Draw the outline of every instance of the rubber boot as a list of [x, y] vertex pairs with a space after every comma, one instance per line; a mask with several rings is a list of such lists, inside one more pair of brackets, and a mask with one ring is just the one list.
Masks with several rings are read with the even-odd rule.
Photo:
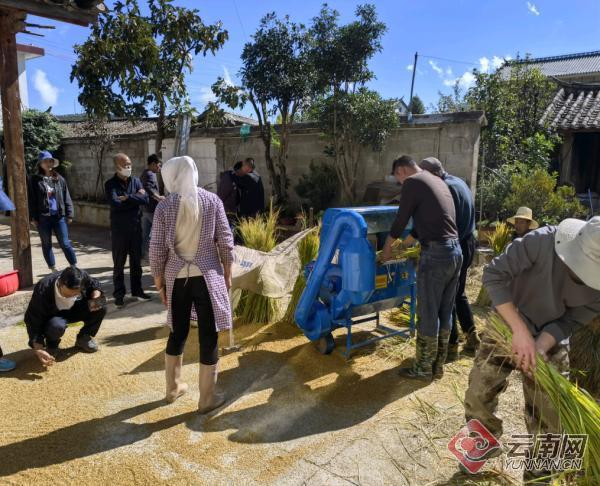
[[447, 359], [449, 348], [450, 330], [444, 329], [439, 331], [438, 340], [437, 353], [437, 357], [433, 365], [432, 369], [433, 379], [441, 379], [444, 373], [443, 366], [448, 361]]
[[165, 366], [166, 388], [166, 401], [172, 403], [187, 392], [189, 386], [181, 381], [181, 373], [183, 362], [183, 355], [173, 356], [165, 353]]
[[458, 342], [453, 344], [449, 344], [448, 349], [446, 361], [446, 363], [449, 363], [458, 360], [460, 356], [459, 351], [459, 346]]
[[216, 409], [225, 403], [225, 397], [221, 394], [215, 392], [218, 373], [218, 364], [212, 365], [208, 365], [200, 364], [199, 379], [199, 384], [200, 396], [198, 404], [198, 412], [201, 414], [205, 414]]
[[433, 376], [432, 371], [433, 364], [437, 355], [438, 341], [437, 337], [422, 336], [418, 334], [416, 340], [416, 357], [415, 362], [412, 367], [402, 368], [399, 369], [399, 373], [401, 377], [415, 379], [428, 382], [432, 381]]
[[463, 348], [463, 353], [464, 353], [470, 356], [474, 356], [479, 348], [481, 342], [475, 329], [468, 334], [466, 342]]

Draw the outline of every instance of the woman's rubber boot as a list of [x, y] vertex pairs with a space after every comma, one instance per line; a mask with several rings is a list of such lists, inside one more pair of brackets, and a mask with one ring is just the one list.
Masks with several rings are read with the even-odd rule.
[[433, 378], [432, 367], [437, 355], [438, 341], [437, 337], [422, 336], [418, 334], [416, 340], [416, 360], [412, 367], [400, 368], [398, 372], [401, 377], [419, 380], [427, 382], [431, 382]]
[[438, 339], [437, 356], [432, 368], [433, 379], [442, 379], [444, 371], [443, 365], [448, 362], [449, 341], [450, 337], [450, 330], [444, 329], [439, 331]]
[[466, 342], [463, 348], [464, 353], [469, 356], [475, 356], [479, 348], [481, 342], [476, 331], [474, 330], [468, 334]]
[[218, 364], [208, 365], [200, 364], [199, 379], [199, 384], [200, 396], [198, 404], [198, 412], [201, 414], [206, 414], [216, 409], [225, 403], [225, 397], [221, 394], [215, 393], [218, 373]]
[[166, 401], [172, 403], [187, 392], [189, 386], [181, 381], [181, 373], [183, 362], [183, 355], [173, 356], [165, 353], [165, 365], [166, 387]]

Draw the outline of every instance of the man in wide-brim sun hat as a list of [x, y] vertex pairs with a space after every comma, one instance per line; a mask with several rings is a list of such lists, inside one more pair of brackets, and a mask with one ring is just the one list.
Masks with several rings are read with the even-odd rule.
[[536, 229], [540, 226], [537, 221], [533, 219], [533, 213], [531, 209], [527, 207], [519, 207], [516, 212], [514, 216], [510, 217], [506, 220], [509, 224], [513, 226], [515, 230], [515, 238], [523, 237], [526, 234], [531, 231]]
[[[477, 419], [496, 437], [502, 436], [502, 421], [495, 414], [499, 394], [506, 388], [508, 377], [514, 369], [524, 371], [523, 382], [527, 427], [530, 434], [562, 433], [559, 417], [550, 400], [534, 383], [531, 372], [535, 366], [536, 352], [553, 364], [563, 374], [569, 373], [568, 338], [580, 327], [588, 324], [600, 314], [600, 216], [586, 222], [576, 219], [566, 219], [557, 226], [548, 226], [537, 229], [516, 240], [484, 269], [483, 283], [497, 312], [512, 330], [512, 360], [497, 354], [494, 342], [484, 332], [482, 342], [469, 377], [469, 385], [464, 399], [466, 420]], [[527, 471], [525, 480], [546, 476], [553, 471]]]

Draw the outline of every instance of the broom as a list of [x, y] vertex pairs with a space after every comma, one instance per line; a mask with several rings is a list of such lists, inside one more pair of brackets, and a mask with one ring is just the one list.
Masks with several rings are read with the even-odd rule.
[[[536, 367], [532, 374], [536, 383], [547, 395], [555, 408], [558, 412], [563, 429], [568, 434], [588, 434], [588, 442], [585, 453], [583, 469], [584, 473], [583, 480], [584, 484], [597, 484], [600, 477], [600, 435], [597, 430], [600, 423], [600, 405], [583, 389], [574, 384], [560, 374], [555, 367], [545, 361], [538, 353], [536, 359]], [[511, 344], [512, 338], [512, 332], [499, 316], [493, 314], [488, 327], [489, 335], [495, 341], [500, 354], [508, 357], [512, 356]]]
[[[279, 210], [273, 208], [272, 201], [268, 213], [252, 218], [246, 218], [241, 220], [237, 230], [246, 247], [265, 252], [271, 251], [277, 245], [276, 235], [277, 223], [279, 216]], [[243, 290], [236, 312], [241, 323], [267, 323], [272, 321], [278, 312], [278, 305], [275, 299], [263, 296]]]
[[295, 311], [301, 296], [306, 286], [306, 279], [304, 275], [304, 269], [308, 264], [316, 259], [318, 255], [320, 226], [316, 227], [301, 240], [298, 245], [298, 251], [301, 263], [301, 269], [293, 288], [290, 301], [282, 322], [291, 323], [295, 323]]
[[[491, 250], [492, 250], [495, 257], [503, 253], [512, 240], [512, 233], [508, 225], [504, 221], [496, 224], [494, 232], [486, 237]], [[476, 305], [484, 307], [491, 307], [491, 300], [484, 286], [481, 286], [478, 296], [476, 300]]]

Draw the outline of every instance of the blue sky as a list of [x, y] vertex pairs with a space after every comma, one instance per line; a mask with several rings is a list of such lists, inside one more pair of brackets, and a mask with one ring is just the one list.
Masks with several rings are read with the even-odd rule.
[[[377, 78], [369, 84], [386, 97], [409, 97], [412, 64], [415, 50], [420, 54], [414, 91], [428, 104], [438, 101], [438, 91], [449, 92], [456, 78], [466, 87], [471, 81], [470, 71], [474, 68], [491, 69], [503, 58], [529, 53], [536, 57], [600, 50], [600, 2], [596, 0], [531, 0], [374, 0], [379, 16], [387, 24], [388, 30], [383, 40], [383, 51], [373, 58], [370, 65]], [[229, 41], [215, 56], [199, 57], [187, 82], [193, 104], [201, 110], [210, 97], [210, 86], [218, 76], [228, 76], [235, 82], [240, 65], [239, 57], [245, 42], [249, 41], [262, 16], [270, 11], [290, 15], [294, 21], [308, 23], [318, 13], [322, 2], [317, 0], [245, 0], [176, 0], [178, 5], [198, 8], [205, 22], [221, 21], [229, 33]], [[41, 109], [51, 107], [55, 114], [82, 112], [77, 102], [78, 87], [69, 82], [70, 68], [75, 59], [72, 46], [85, 40], [89, 32], [86, 28], [30, 17], [30, 21], [56, 25], [56, 30], [42, 31], [46, 37], [40, 38], [19, 34], [18, 41], [43, 47], [47, 56], [28, 62], [28, 82], [31, 107]], [[352, 0], [331, 0], [327, 3], [340, 12], [342, 22], [352, 20], [357, 1]]]

